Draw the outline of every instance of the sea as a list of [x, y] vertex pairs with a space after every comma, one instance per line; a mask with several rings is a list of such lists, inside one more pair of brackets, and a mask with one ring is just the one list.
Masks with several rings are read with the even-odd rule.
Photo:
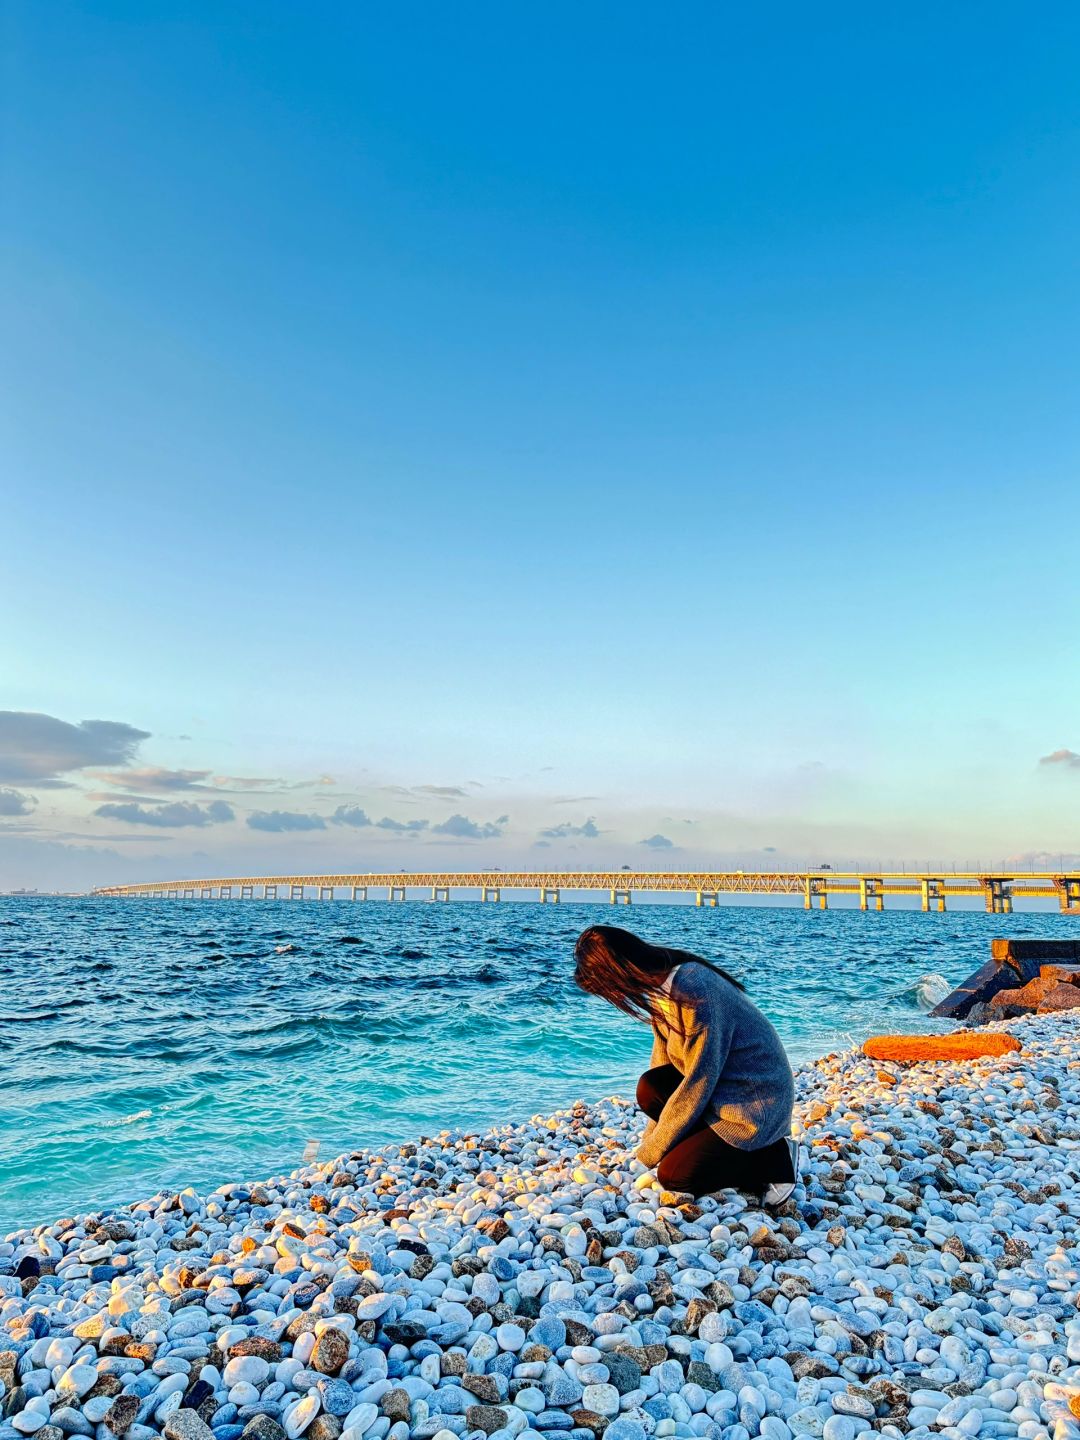
[[731, 969], [778, 1028], [794, 1064], [861, 1042], [871, 1032], [952, 1028], [927, 1016], [929, 1008], [987, 957], [992, 936], [1075, 936], [1075, 918], [1037, 911], [994, 917], [981, 912], [810, 911], [784, 906], [609, 905], [529, 902], [188, 901], [0, 896], [0, 1232], [132, 1202], [158, 1192], [280, 1175], [309, 1159], [451, 1129], [485, 1129], [615, 1093], [630, 1094], [650, 1052], [649, 1030], [572, 985], [574, 938], [589, 923], [619, 923], [656, 942], [692, 950]]

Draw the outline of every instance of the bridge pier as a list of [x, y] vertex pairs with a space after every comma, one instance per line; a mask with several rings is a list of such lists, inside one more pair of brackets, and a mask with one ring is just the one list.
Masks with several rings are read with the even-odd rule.
[[804, 880], [804, 909], [809, 910], [813, 908], [813, 900], [817, 898], [820, 910], [826, 910], [828, 898], [825, 880], [815, 876], [806, 876]]
[[200, 899], [207, 900], [212, 899], [212, 889], [209, 887], [205, 887], [200, 890]]
[[304, 896], [305, 886], [293, 884], [290, 887], [290, 900], [303, 900]]
[[318, 886], [318, 900], [334, 900], [335, 896], [335, 891], [333, 886]]
[[718, 894], [714, 891], [708, 891], [698, 890], [696, 893], [696, 906], [700, 908], [704, 906], [716, 908], [718, 904]]
[[366, 901], [368, 897], [368, 888], [365, 886], [352, 885], [352, 901], [362, 900]]
[[396, 901], [403, 902], [406, 900], [406, 887], [392, 885], [388, 887], [388, 901], [392, 903]]
[[450, 897], [450, 892], [448, 887], [438, 886], [433, 886], [431, 892], [431, 900], [434, 902], [448, 902]]
[[253, 899], [254, 888], [252, 885], [242, 885], [240, 899]]
[[501, 897], [501, 891], [499, 887], [482, 885], [480, 899], [482, 903], [492, 902], [492, 903], [500, 901]]
[[541, 904], [548, 903], [560, 903], [560, 892], [559, 888], [541, 886], [539, 890], [539, 898]]
[[984, 882], [985, 905], [987, 913], [1000, 914], [1011, 914], [1013, 907], [1012, 895], [1007, 880], [994, 877], [987, 877]]
[[219, 886], [219, 899], [231, 899], [233, 895], [233, 886]]
[[631, 905], [631, 891], [617, 888], [610, 889], [610, 903], [614, 905], [620, 904]]
[[166, 898], [171, 899], [178, 899], [178, 891], [175, 889], [169, 889], [166, 894]]
[[880, 912], [884, 910], [884, 902], [883, 881], [878, 877], [861, 877], [859, 883], [859, 892], [860, 910], [867, 911], [872, 900], [874, 909]]
[[946, 899], [944, 881], [939, 878], [924, 877], [921, 882], [921, 908], [924, 913], [928, 913], [934, 904], [939, 913], [944, 913], [946, 909]]
[[1059, 904], [1062, 912], [1080, 908], [1080, 876], [1062, 876], [1057, 883], [1059, 888]]
[[194, 899], [194, 888], [185, 888], [182, 893], [182, 899]]
[[270, 899], [278, 899], [278, 887], [275, 885], [270, 885], [264, 884], [262, 888], [263, 892], [262, 898], [265, 900]]

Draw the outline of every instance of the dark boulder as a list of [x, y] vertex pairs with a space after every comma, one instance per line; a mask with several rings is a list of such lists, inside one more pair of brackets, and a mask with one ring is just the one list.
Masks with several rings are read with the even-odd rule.
[[[989, 1006], [996, 995], [1006, 991], [1017, 991], [1040, 978], [1043, 969], [1050, 966], [1075, 968], [1080, 962], [1080, 940], [1026, 940], [994, 939], [991, 943], [991, 958], [930, 1012], [933, 1017], [957, 1020], [969, 1019], [974, 1006]], [[975, 1018], [983, 1018], [985, 1012], [980, 1009]], [[998, 1013], [992, 1018], [1002, 1018]]]

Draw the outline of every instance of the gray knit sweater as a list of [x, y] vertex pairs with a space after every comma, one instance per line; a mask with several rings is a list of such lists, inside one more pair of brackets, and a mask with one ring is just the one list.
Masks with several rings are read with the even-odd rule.
[[703, 1120], [724, 1141], [741, 1150], [757, 1150], [789, 1134], [794, 1097], [794, 1076], [775, 1028], [743, 993], [707, 966], [689, 961], [680, 965], [671, 980], [665, 1025], [655, 1023], [651, 1067], [672, 1063], [684, 1078], [664, 1107], [659, 1123], [649, 1120], [637, 1158], [651, 1169]]

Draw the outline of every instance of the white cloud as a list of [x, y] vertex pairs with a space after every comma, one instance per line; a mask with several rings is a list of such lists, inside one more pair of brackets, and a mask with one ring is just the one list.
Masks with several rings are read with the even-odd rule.
[[370, 827], [373, 823], [363, 808], [354, 804], [343, 804], [338, 806], [331, 817], [331, 823], [346, 825], [357, 828]]
[[496, 822], [477, 822], [458, 812], [440, 824], [431, 827], [432, 833], [460, 839], [487, 839], [501, 837], [509, 816], [501, 816]]
[[204, 827], [229, 822], [235, 818], [233, 808], [224, 801], [214, 801], [205, 806], [192, 802], [176, 802], [148, 805], [130, 801], [106, 803], [97, 807], [93, 813], [98, 817], [160, 828]]
[[101, 765], [126, 766], [134, 757], [141, 742], [149, 737], [149, 733], [122, 722], [99, 720], [87, 720], [74, 724], [40, 712], [0, 711], [0, 781], [27, 782], [53, 787], [67, 784], [60, 777], [71, 772]]
[[1072, 769], [1080, 769], [1080, 754], [1068, 748], [1062, 748], [1040, 758], [1039, 762], [1040, 766], [1059, 766]]
[[0, 816], [24, 816], [29, 814], [37, 804], [36, 797], [14, 789], [6, 788], [0, 788]]
[[404, 822], [385, 816], [375, 823], [378, 828], [397, 833], [416, 834], [428, 828], [430, 822], [425, 819], [416, 819]]
[[567, 822], [539, 831], [541, 837], [552, 839], [561, 839], [573, 837], [598, 838], [602, 833], [596, 825], [594, 817], [588, 817], [580, 826]]
[[252, 812], [247, 818], [247, 826], [256, 830], [275, 833], [320, 830], [326, 829], [325, 822], [321, 816], [315, 814], [277, 810]]
[[141, 767], [112, 772], [96, 772], [92, 777], [123, 789], [143, 789], [168, 791], [207, 789], [203, 782], [211, 775], [209, 770], [168, 769], [161, 767]]

